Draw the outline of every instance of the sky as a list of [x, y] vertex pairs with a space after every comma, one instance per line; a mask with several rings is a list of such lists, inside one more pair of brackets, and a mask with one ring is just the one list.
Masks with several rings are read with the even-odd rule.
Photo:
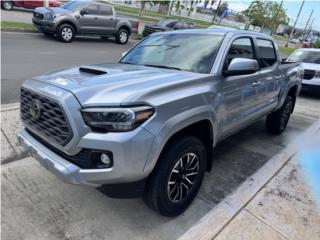
[[[307, 22], [312, 9], [314, 9], [314, 11], [310, 21], [311, 22], [313, 18], [315, 18], [312, 27], [312, 29], [319, 31], [320, 31], [320, 0], [305, 0], [305, 2], [298, 20], [296, 27], [304, 29]], [[283, 6], [286, 11], [288, 16], [290, 19], [290, 25], [293, 25], [299, 11], [299, 9], [302, 3], [302, 0], [284, 0], [283, 2]], [[229, 8], [233, 10], [241, 11], [245, 9], [249, 6], [252, 1], [250, 0], [232, 0], [228, 1], [229, 5]], [[275, 0], [280, 3], [282, 1], [280, 0]]]

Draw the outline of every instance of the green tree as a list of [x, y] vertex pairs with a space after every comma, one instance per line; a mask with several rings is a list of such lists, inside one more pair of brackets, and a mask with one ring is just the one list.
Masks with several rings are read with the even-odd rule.
[[281, 24], [288, 24], [289, 20], [287, 15], [281, 4], [280, 4], [276, 2], [270, 1], [254, 0], [247, 9], [243, 11], [243, 14], [249, 18], [251, 22], [251, 24], [256, 25], [262, 27], [267, 27], [276, 30], [280, 23]]

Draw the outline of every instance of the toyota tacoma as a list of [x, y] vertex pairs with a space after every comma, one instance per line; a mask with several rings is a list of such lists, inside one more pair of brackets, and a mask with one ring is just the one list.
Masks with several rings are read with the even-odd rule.
[[110, 195], [116, 197], [129, 197], [127, 195], [141, 195], [148, 206], [166, 216], [177, 216], [187, 208], [195, 197], [201, 185], [205, 172], [211, 169], [214, 146], [223, 139], [266, 116], [266, 129], [273, 134], [281, 134], [285, 129], [294, 108], [297, 96], [300, 90], [303, 72], [299, 63], [281, 62], [275, 41], [271, 37], [258, 33], [229, 29], [207, 29], [205, 30], [182, 30], [152, 34], [139, 42], [120, 59], [118, 63], [83, 66], [56, 71], [25, 81], [21, 90], [21, 117], [25, 127], [18, 132], [18, 139], [43, 166], [69, 183], [98, 187]]

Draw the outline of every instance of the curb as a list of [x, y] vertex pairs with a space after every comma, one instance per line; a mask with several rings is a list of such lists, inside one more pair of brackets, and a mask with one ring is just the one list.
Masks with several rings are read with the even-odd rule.
[[40, 33], [40, 32], [36, 30], [24, 29], [8, 28], [1, 28], [1, 32], [19, 32], [34, 33]]
[[14, 103], [6, 104], [1, 104], [1, 112], [16, 110], [20, 108], [20, 103], [18, 102]]
[[[267, 163], [248, 179], [236, 190], [228, 196], [211, 210], [193, 226], [181, 236], [177, 240], [211, 240], [215, 238], [242, 210], [260, 191], [286, 164], [299, 150], [299, 141], [293, 141], [290, 145], [278, 154], [271, 158]], [[306, 136], [315, 135], [320, 128], [320, 119], [300, 135], [296, 138], [298, 139], [302, 136]]]

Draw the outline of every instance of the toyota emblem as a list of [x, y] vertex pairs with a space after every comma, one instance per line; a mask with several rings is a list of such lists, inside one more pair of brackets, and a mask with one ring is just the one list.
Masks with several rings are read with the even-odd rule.
[[41, 105], [39, 101], [40, 100], [33, 99], [30, 104], [29, 111], [31, 115], [34, 120], [38, 120], [40, 118], [41, 114]]

